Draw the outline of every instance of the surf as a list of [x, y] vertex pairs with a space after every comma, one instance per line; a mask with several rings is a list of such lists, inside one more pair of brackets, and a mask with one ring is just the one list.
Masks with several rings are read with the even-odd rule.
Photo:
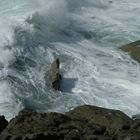
[[[117, 47], [140, 38], [138, 29], [140, 20], [138, 17], [136, 21], [132, 20], [133, 15], [138, 15], [139, 2], [136, 0], [134, 2], [125, 0], [116, 2], [117, 1], [102, 1], [80, 0], [75, 2], [74, 0], [51, 0], [53, 1], [45, 0], [32, 0], [19, 2], [16, 0], [13, 2], [7, 0], [5, 1], [0, 1], [0, 25], [1, 29], [0, 34], [0, 104], [1, 104], [0, 113], [4, 115], [9, 119], [13, 118], [18, 112], [24, 108], [30, 108], [39, 112], [46, 112], [51, 111], [64, 112], [83, 104], [88, 104], [103, 107], [121, 110], [130, 116], [140, 113], [139, 102], [140, 100], [139, 89], [140, 69], [139, 64], [128, 55], [120, 51]], [[63, 77], [61, 85], [61, 91], [56, 92], [51, 88], [50, 81], [50, 66], [53, 61], [58, 56], [61, 62], [60, 71]], [[125, 6], [129, 4], [130, 6]]]

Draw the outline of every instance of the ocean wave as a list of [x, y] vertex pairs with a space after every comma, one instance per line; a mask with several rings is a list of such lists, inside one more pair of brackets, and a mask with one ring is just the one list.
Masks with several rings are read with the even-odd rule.
[[[16, 115], [18, 111], [24, 108], [30, 108], [40, 112], [55, 111], [63, 112], [71, 109], [76, 106], [84, 104], [88, 104], [106, 107], [116, 109], [123, 111], [129, 115], [132, 115], [140, 112], [139, 103], [140, 98], [139, 93], [140, 90], [139, 85], [139, 64], [130, 58], [128, 55], [124, 54], [117, 49], [117, 46], [139, 38], [139, 33], [138, 29], [140, 20], [138, 17], [137, 21], [131, 21], [131, 17], [139, 12], [138, 5], [129, 0], [130, 7], [126, 7], [127, 2], [125, 0], [117, 2], [113, 0], [109, 1], [97, 0], [99, 1], [85, 0], [80, 0], [76, 1], [72, 0], [40, 0], [19, 2], [17, 1], [13, 4], [7, 0], [6, 0], [4, 4], [1, 0], [0, 14], [0, 18], [2, 21], [0, 24], [1, 29], [0, 36], [1, 40], [0, 45], [0, 105], [0, 114], [4, 115], [9, 119]], [[58, 57], [61, 59], [61, 73], [63, 77], [61, 85], [62, 92], [56, 92], [51, 88], [50, 79], [50, 66], [53, 60]], [[134, 9], [134, 13], [130, 12]]]

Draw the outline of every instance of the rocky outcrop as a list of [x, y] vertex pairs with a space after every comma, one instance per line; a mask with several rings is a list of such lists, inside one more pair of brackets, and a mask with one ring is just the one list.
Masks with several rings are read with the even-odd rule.
[[0, 116], [0, 132], [4, 129], [5, 129], [8, 124], [8, 122], [5, 118], [4, 116]]
[[60, 78], [59, 68], [60, 62], [58, 58], [51, 64], [51, 81], [52, 87], [56, 90], [60, 90], [60, 82], [61, 76]]
[[82, 106], [75, 108], [75, 109], [64, 114], [58, 113], [37, 113], [30, 110], [24, 110], [19, 113], [17, 117], [16, 117], [10, 121], [8, 126], [0, 135], [0, 140], [140, 140], [140, 120], [133, 120], [120, 111], [107, 109], [102, 108], [93, 106], [85, 105], [86, 106]]
[[130, 53], [131, 57], [140, 63], [140, 39], [139, 41], [133, 42], [129, 44], [125, 45], [119, 48], [122, 50], [126, 52]]

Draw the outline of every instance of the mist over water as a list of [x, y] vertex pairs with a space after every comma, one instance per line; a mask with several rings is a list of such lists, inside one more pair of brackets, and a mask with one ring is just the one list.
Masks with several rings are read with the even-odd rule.
[[[0, 41], [0, 114], [4, 115], [9, 119], [15, 116], [18, 112], [24, 108], [29, 108], [41, 112], [55, 111], [62, 112], [67, 111], [79, 105], [88, 104], [120, 110], [131, 116], [132, 115], [140, 113], [140, 67], [138, 63], [131, 59], [129, 55], [119, 50], [118, 47], [122, 45], [139, 39], [140, 32], [139, 29], [140, 17], [138, 16], [140, 11], [140, 2], [137, 0], [120, 0], [116, 1], [102, 0], [95, 1], [91, 0], [36, 0], [26, 0], [22, 1], [14, 0], [6, 0], [4, 1], [0, 0]], [[61, 74], [63, 77], [61, 85], [62, 92], [54, 91], [50, 85], [50, 65], [56, 57], [59, 57], [61, 62]]]

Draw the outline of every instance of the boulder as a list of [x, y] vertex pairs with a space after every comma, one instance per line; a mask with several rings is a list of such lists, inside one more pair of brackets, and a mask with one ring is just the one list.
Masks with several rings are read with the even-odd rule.
[[10, 121], [6, 129], [2, 131], [2, 132], [0, 135], [0, 140], [12, 140], [16, 138], [18, 140], [53, 140], [59, 140], [61, 136], [62, 135], [63, 137], [64, 133], [62, 128], [61, 130], [61, 135], [60, 134], [59, 126], [63, 124], [67, 124], [70, 120], [71, 119], [67, 116], [63, 114], [53, 112], [51, 113], [38, 113], [31, 110], [28, 110], [26, 109], [20, 112], [19, 112], [18, 116], [17, 116]]
[[133, 42], [129, 44], [125, 45], [119, 48], [122, 50], [129, 53], [133, 59], [134, 59], [138, 62], [140, 63], [140, 40]]
[[5, 118], [4, 116], [0, 116], [0, 132], [7, 127], [8, 123], [8, 122]]
[[108, 133], [111, 134], [112, 134], [117, 130], [121, 129], [125, 124], [131, 124], [132, 120], [126, 115], [120, 111], [118, 110], [114, 110], [102, 108], [94, 106], [86, 105], [87, 106], [82, 106], [78, 107], [73, 110], [68, 112], [67, 115], [72, 118], [75, 119], [81, 119], [81, 121], [85, 120], [85, 119], [89, 122], [93, 124], [97, 124], [98, 125], [94, 128], [95, 132], [99, 133], [103, 132], [101, 133], [105, 132], [106, 129], [108, 129]]
[[59, 72], [59, 68], [60, 62], [58, 58], [51, 64], [51, 81], [52, 87], [56, 90], [60, 90], [60, 83], [61, 77]]

